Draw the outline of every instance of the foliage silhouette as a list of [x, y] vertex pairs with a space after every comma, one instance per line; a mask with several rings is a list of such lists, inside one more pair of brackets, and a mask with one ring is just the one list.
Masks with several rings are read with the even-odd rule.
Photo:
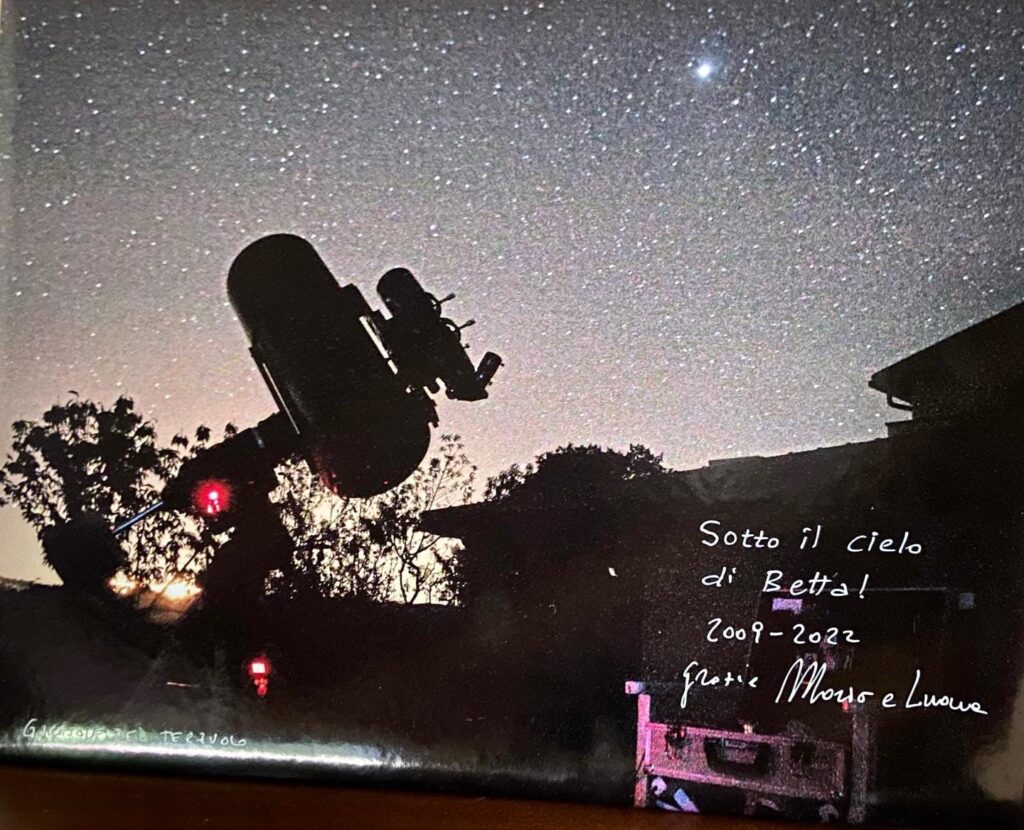
[[[121, 396], [110, 407], [74, 396], [49, 408], [39, 420], [14, 422], [12, 446], [0, 471], [0, 504], [14, 503], [43, 542], [44, 560], [68, 583], [95, 579], [98, 573], [106, 572], [111, 550], [96, 538], [100, 522], [108, 528], [157, 500], [163, 484], [173, 476], [183, 460], [209, 444], [210, 429], [200, 426], [192, 439], [178, 434], [166, 448], [158, 443], [154, 425], [136, 411], [132, 398]], [[132, 528], [120, 541], [126, 573], [139, 581], [160, 581], [182, 570], [201, 571], [215, 543], [211, 535], [185, 515], [164, 510]], [[92, 563], [74, 562], [75, 538], [58, 530], [68, 524], [81, 529], [80, 554], [98, 560]], [[225, 431], [229, 434], [235, 429], [229, 424]]]
[[456, 435], [442, 435], [439, 448], [407, 481], [384, 494], [368, 499], [339, 499], [320, 485], [303, 462], [293, 462], [277, 470], [282, 483], [273, 497], [282, 507], [282, 519], [296, 543], [294, 574], [283, 576], [275, 589], [296, 592], [312, 590], [323, 595], [375, 601], [453, 603], [459, 600], [459, 547], [455, 542], [421, 531], [417, 524], [421, 512], [462, 503], [472, 497], [475, 470]]
[[[660, 457], [642, 445], [634, 444], [625, 452], [595, 445], [566, 445], [541, 454], [526, 466], [513, 465], [489, 479], [485, 491], [488, 508], [480, 513], [466, 513], [464, 529], [468, 552], [460, 571], [462, 596], [465, 604], [493, 606], [488, 613], [505, 614], [509, 608], [538, 602], [565, 609], [563, 585], [579, 581], [564, 570], [582, 550], [591, 556], [621, 534], [613, 523], [631, 515], [627, 502], [632, 481], [660, 483], [669, 475]], [[521, 544], [525, 534], [532, 543]]]
[[[121, 537], [119, 549], [104, 542], [104, 530], [158, 500], [163, 486], [175, 475], [183, 461], [211, 446], [212, 432], [201, 425], [191, 437], [178, 433], [167, 446], [159, 445], [154, 425], [136, 411], [132, 399], [120, 396], [110, 407], [75, 396], [48, 409], [39, 420], [15, 422], [13, 444], [0, 471], [0, 504], [14, 503], [44, 543], [44, 558], [66, 583], [93, 590], [119, 568], [139, 582], [163, 582], [185, 571], [196, 577], [206, 569], [222, 538], [186, 514], [168, 510], [155, 512]], [[304, 462], [294, 460], [277, 469], [280, 485], [274, 493], [284, 524], [295, 543], [294, 568], [271, 579], [271, 590], [409, 603], [459, 601], [459, 548], [454, 542], [420, 531], [416, 522], [423, 511], [465, 502], [471, 497], [475, 472], [457, 436], [443, 435], [438, 449], [405, 483], [373, 499], [338, 499], [315, 479]], [[234, 435], [235, 427], [228, 423], [224, 437]]]
[[657, 475], [666, 472], [660, 455], [655, 455], [649, 448], [633, 443], [626, 452], [593, 445], [577, 445], [569, 444], [541, 454], [534, 461], [523, 466], [514, 464], [489, 479], [485, 491], [485, 499], [497, 501], [513, 498], [530, 497], [541, 501], [582, 500], [602, 493], [607, 488], [629, 480]]

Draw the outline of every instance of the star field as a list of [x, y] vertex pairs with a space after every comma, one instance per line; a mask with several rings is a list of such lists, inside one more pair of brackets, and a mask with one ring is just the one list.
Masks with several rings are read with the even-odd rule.
[[458, 294], [448, 313], [479, 321], [466, 335], [476, 358], [490, 347], [507, 361], [486, 404], [442, 404], [442, 429], [460, 432], [484, 475], [566, 442], [644, 443], [680, 468], [725, 455], [762, 454], [877, 437], [894, 413], [865, 384], [872, 371], [1020, 300], [1024, 294], [1024, 128], [1024, 9], [1016, 3], [609, 2], [415, 3], [62, 2], [4, 4], [5, 59], [13, 69], [1, 115], [12, 140], [3, 161], [5, 229], [2, 423], [36, 415], [71, 389], [101, 400], [131, 394], [166, 438], [199, 422], [251, 424], [273, 408], [224, 294], [225, 271], [236, 253], [258, 235], [285, 230], [309, 237], [342, 282], [356, 282], [368, 295], [385, 269], [406, 264], [431, 291]]

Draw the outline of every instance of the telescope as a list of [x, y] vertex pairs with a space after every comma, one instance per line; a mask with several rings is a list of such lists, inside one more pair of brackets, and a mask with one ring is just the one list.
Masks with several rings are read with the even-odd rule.
[[117, 535], [162, 507], [186, 510], [225, 530], [241, 515], [266, 503], [266, 495], [276, 486], [275, 467], [291, 457], [303, 457], [321, 481], [339, 496], [370, 497], [394, 488], [412, 474], [425, 457], [438, 416], [432, 396], [443, 387], [448, 398], [474, 402], [488, 397], [487, 389], [503, 361], [490, 351], [474, 366], [461, 339], [461, 331], [474, 321], [459, 326], [442, 314], [442, 305], [455, 295], [438, 300], [405, 268], [391, 269], [380, 278], [376, 289], [388, 313], [373, 309], [356, 285], [340, 285], [311, 244], [298, 236], [277, 233], [249, 244], [229, 266], [227, 295], [249, 340], [251, 355], [278, 409], [271, 416], [188, 459], [162, 492], [162, 499], [114, 528]]

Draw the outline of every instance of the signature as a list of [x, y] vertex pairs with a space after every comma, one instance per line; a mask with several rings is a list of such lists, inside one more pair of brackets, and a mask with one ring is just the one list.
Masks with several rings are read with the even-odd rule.
[[[826, 685], [828, 666], [816, 660], [808, 662], [799, 657], [789, 668], [775, 697], [775, 703], [790, 702], [800, 699], [812, 704], [821, 702], [862, 703], [879, 696], [877, 692], [867, 689], [858, 689], [852, 686], [842, 687]], [[984, 715], [988, 714], [979, 701], [962, 700], [951, 695], [920, 690], [922, 675], [921, 669], [917, 669], [910, 687], [905, 696], [898, 698], [896, 692], [886, 692], [881, 697], [882, 708], [929, 709], [945, 709], [949, 711]]]

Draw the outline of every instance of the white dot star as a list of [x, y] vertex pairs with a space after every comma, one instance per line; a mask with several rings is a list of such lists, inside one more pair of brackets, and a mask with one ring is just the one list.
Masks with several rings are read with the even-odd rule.
[[715, 67], [709, 61], [702, 61], [695, 67], [695, 73], [698, 78], [702, 80], [706, 80], [710, 78], [715, 71]]

